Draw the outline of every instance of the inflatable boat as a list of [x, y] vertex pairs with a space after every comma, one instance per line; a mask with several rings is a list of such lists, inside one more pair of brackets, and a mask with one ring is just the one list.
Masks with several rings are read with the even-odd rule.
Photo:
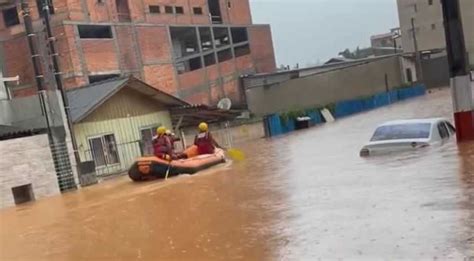
[[134, 181], [142, 181], [156, 179], [161, 179], [165, 178], [167, 170], [170, 169], [168, 177], [175, 176], [182, 174], [194, 174], [200, 171], [225, 162], [225, 154], [223, 150], [217, 148], [214, 154], [202, 155], [196, 155], [195, 149], [191, 148], [184, 152], [188, 155], [188, 159], [175, 160], [169, 161], [153, 156], [140, 158], [133, 164], [128, 173], [130, 178]]

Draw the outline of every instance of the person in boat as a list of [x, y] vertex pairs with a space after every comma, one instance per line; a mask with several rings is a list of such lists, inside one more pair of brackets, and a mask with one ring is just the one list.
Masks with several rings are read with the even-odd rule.
[[173, 155], [174, 155], [173, 148], [170, 138], [166, 135], [166, 128], [164, 127], [159, 127], [157, 130], [157, 136], [154, 138], [153, 143], [154, 155], [159, 158], [170, 160]]
[[204, 122], [203, 122], [198, 125], [199, 133], [195, 136], [194, 145], [197, 146], [197, 147], [199, 155], [208, 154], [212, 154], [215, 152], [215, 148], [222, 148], [215, 140], [212, 135], [209, 131], [208, 124]]
[[175, 143], [181, 139], [177, 138], [175, 134], [170, 131], [172, 130], [168, 130], [167, 129], [166, 134], [169, 138], [172, 144], [173, 148], [174, 150], [175, 148]]

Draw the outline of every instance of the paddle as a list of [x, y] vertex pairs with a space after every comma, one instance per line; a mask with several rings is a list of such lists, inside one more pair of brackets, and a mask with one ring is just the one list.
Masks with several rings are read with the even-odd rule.
[[230, 148], [226, 150], [227, 154], [232, 160], [237, 161], [241, 161], [245, 160], [245, 153], [240, 150], [234, 148]]
[[170, 159], [168, 163], [169, 164], [165, 175], [165, 180], [167, 180], [170, 172], [172, 160], [172, 158], [170, 155]]

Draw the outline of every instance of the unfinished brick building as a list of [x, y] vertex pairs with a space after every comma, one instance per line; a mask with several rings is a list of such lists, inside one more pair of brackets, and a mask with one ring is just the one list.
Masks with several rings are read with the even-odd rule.
[[[133, 75], [155, 87], [193, 103], [215, 104], [223, 97], [230, 97], [238, 107], [244, 104], [244, 98], [240, 86], [240, 75], [261, 72], [269, 72], [275, 70], [275, 61], [270, 26], [252, 24], [249, 0], [50, 0], [51, 21], [59, 55], [65, 88], [74, 88], [121, 75]], [[10, 76], [20, 75], [20, 85], [9, 86], [12, 94], [18, 96], [31, 95], [36, 92], [32, 64], [20, 11], [19, 0], [15, 1], [0, 0], [1, 13], [0, 24], [0, 57], [3, 57], [3, 74]], [[35, 30], [41, 31], [43, 27], [38, 6], [41, 0], [29, 0]]]

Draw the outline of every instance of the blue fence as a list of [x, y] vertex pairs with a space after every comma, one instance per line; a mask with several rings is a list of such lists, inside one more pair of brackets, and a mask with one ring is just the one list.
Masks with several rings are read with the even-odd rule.
[[[425, 85], [419, 84], [414, 86], [390, 91], [390, 92], [379, 93], [373, 96], [366, 98], [343, 101], [336, 103], [333, 113], [335, 118], [339, 118], [374, 109], [389, 105], [396, 102], [424, 95], [426, 91]], [[266, 117], [265, 122], [267, 129], [267, 135], [271, 137], [287, 133], [295, 130], [295, 119], [290, 119], [283, 121], [278, 113]], [[310, 123], [312, 125], [316, 125], [324, 122], [323, 118], [319, 111], [307, 111], [307, 116], [311, 118]]]

